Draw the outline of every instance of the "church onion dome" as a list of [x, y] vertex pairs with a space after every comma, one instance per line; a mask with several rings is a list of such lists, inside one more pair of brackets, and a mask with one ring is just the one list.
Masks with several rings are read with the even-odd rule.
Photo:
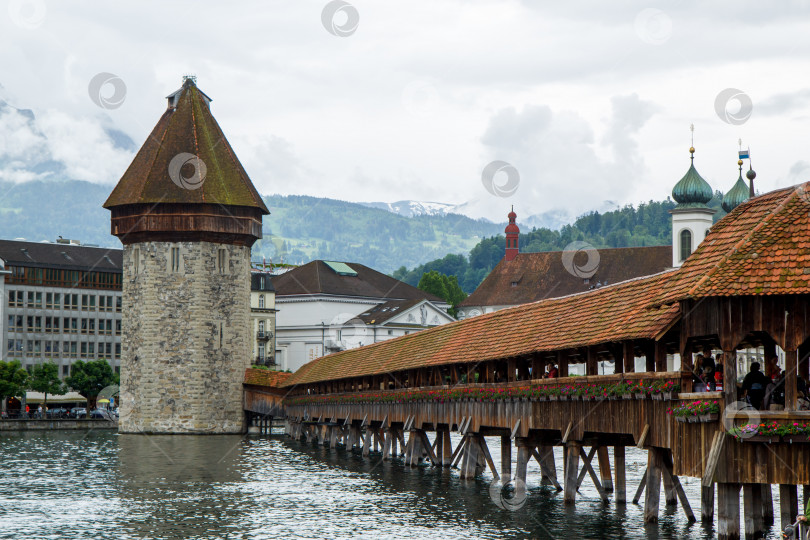
[[724, 195], [722, 202], [722, 207], [726, 212], [730, 212], [739, 205], [749, 199], [750, 192], [749, 187], [743, 179], [742, 177], [741, 168], [740, 169], [740, 174], [738, 179], [732, 188]]
[[516, 223], [516, 218], [517, 216], [513, 207], [508, 216], [509, 223], [507, 225], [505, 229], [505, 233], [511, 233], [518, 234], [520, 231], [518, 226]]
[[692, 162], [687, 172], [679, 182], [674, 187], [672, 193], [672, 197], [678, 204], [677, 208], [706, 208], [707, 203], [712, 200], [713, 194], [711, 186], [700, 175], [694, 167], [694, 148], [690, 148], [691, 158]]

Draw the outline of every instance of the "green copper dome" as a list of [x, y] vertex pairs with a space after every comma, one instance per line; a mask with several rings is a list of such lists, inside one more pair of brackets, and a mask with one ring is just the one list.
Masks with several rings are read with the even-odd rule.
[[[684, 176], [674, 187], [672, 193], [673, 199], [679, 203], [677, 207], [684, 208], [703, 208], [713, 198], [713, 192], [711, 187], [699, 174], [693, 164], [694, 156], [692, 154], [690, 167]], [[694, 149], [690, 147], [690, 152], [693, 153]]]
[[743, 179], [740, 171], [740, 175], [734, 186], [724, 195], [722, 202], [722, 207], [726, 212], [730, 212], [739, 205], [749, 199], [750, 192], [749, 187]]

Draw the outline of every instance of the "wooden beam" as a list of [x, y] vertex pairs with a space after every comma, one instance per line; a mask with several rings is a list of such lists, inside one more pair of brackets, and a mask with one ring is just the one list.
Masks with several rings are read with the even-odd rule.
[[713, 522], [714, 516], [715, 488], [713, 483], [709, 486], [701, 486], [701, 521], [705, 524], [709, 524]]
[[774, 517], [772, 489], [770, 484], [761, 484], [760, 486], [762, 505], [762, 514], [764, 525], [768, 527], [773, 525], [775, 521]]
[[656, 369], [655, 356], [656, 349], [654, 341], [649, 341], [645, 345], [646, 372], [655, 372]]
[[631, 373], [635, 372], [635, 357], [634, 344], [632, 340], [628, 340], [623, 343], [623, 355], [624, 373]]
[[[583, 462], [589, 464], [596, 452], [597, 448], [596, 446], [592, 446], [586, 455], [583, 450], [582, 454]], [[577, 478], [577, 483], [576, 488], [578, 492], [584, 480], [584, 478], [588, 472], [587, 468], [583, 466], [580, 471]]]
[[739, 498], [740, 484], [718, 483], [718, 521], [717, 528], [719, 540], [740, 540], [740, 503]]
[[[565, 447], [566, 455], [566, 463], [564, 495], [564, 504], [574, 504], [576, 499], [577, 483], [581, 445], [576, 441], [567, 442]], [[569, 429], [570, 432], [570, 424]]]
[[784, 385], [785, 393], [785, 410], [790, 411], [794, 411], [798, 410], [798, 394], [797, 390], [798, 368], [798, 350], [785, 350], [785, 381]]
[[633, 500], [632, 499], [633, 504], [638, 504], [639, 501], [645, 489], [647, 480], [647, 471], [645, 468], [645, 472], [642, 474], [640, 482], [635, 494]]
[[658, 523], [659, 508], [662, 460], [662, 453], [661, 449], [654, 447], [650, 447], [648, 451], [648, 462], [646, 474], [646, 489], [644, 511], [644, 523]]
[[587, 457], [583, 449], [580, 446], [580, 455], [583, 459], [583, 469], [586, 469], [592, 480], [603, 502], [606, 503], [609, 501], [608, 497], [602, 485], [591, 464], [591, 459], [586, 459]]
[[568, 356], [564, 354], [564, 351], [557, 351], [557, 359], [558, 371], [559, 377], [569, 377], [568, 362]]
[[723, 447], [725, 443], [726, 437], [725, 433], [721, 431], [717, 431], [714, 436], [704, 472], [704, 475], [702, 479], [702, 487], [708, 487], [713, 486], [714, 481], [714, 477], [718, 464], [723, 452]]
[[452, 441], [451, 443], [450, 433], [449, 429], [445, 430], [442, 430], [443, 443], [442, 460], [442, 465], [445, 467], [450, 467], [452, 464], [453, 458]]
[[736, 350], [732, 349], [730, 350], [724, 350], [723, 365], [723, 380], [724, 402], [726, 407], [730, 406], [738, 400], [737, 391], [737, 365]]
[[663, 454], [663, 476], [665, 481], [665, 485], [671, 485], [675, 495], [680, 502], [685, 515], [690, 522], [695, 522], [696, 520], [689, 501], [678, 477], [674, 475], [672, 453], [670, 449], [662, 450]]
[[788, 526], [792, 525], [796, 520], [798, 516], [798, 497], [797, 486], [795, 485], [780, 484], [780, 506], [781, 530], [784, 530]]
[[600, 472], [601, 482], [606, 493], [613, 493], [613, 485], [610, 462], [608, 450], [607, 446], [600, 446], [597, 450], [597, 455]]
[[626, 478], [625, 447], [622, 445], [613, 446], [614, 450], [614, 460], [615, 482], [615, 501], [619, 504], [626, 504]]
[[648, 433], [650, 428], [650, 424], [645, 424], [645, 425], [639, 438], [636, 445], [638, 449], [643, 449], [645, 444]]
[[667, 372], [667, 360], [666, 345], [663, 340], [655, 341], [655, 371], [660, 372]]
[[762, 511], [761, 489], [759, 484], [751, 484], [745, 483], [743, 487], [744, 521], [744, 528], [746, 539], [757, 539], [762, 537], [765, 529]]
[[586, 352], [586, 375], [599, 375], [598, 368], [598, 357], [594, 348], [592, 347], [587, 347]]
[[[554, 486], [558, 491], [562, 491], [563, 489], [558, 482], [556, 476], [556, 468], [550, 468], [548, 459], [543, 457], [534, 447], [531, 451], [533, 456], [541, 468], [543, 482]], [[543, 447], [551, 449], [553, 447]]]
[[563, 444], [567, 444], [568, 440], [569, 437], [573, 427], [573, 422], [569, 422], [568, 426], [563, 435], [561, 441]]
[[475, 436], [477, 441], [480, 446], [480, 449], [483, 453], [484, 458], [492, 473], [495, 480], [500, 480], [500, 475], [499, 475], [492, 458], [485, 440], [482, 435], [479, 434]]
[[515, 482], [515, 498], [518, 502], [524, 500], [526, 492], [526, 484], [527, 468], [530, 457], [530, 447], [521, 445], [519, 445], [517, 449], [517, 458], [514, 484]]
[[504, 435], [501, 438], [501, 478], [504, 483], [508, 483], [511, 478], [511, 437]]

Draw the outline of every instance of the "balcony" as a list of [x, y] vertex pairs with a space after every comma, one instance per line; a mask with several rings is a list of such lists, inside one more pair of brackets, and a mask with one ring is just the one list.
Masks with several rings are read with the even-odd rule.
[[256, 336], [258, 341], [266, 341], [270, 340], [273, 336], [272, 332], [259, 331]]
[[254, 363], [257, 365], [274, 366], [278, 365], [273, 357], [267, 357], [257, 356]]

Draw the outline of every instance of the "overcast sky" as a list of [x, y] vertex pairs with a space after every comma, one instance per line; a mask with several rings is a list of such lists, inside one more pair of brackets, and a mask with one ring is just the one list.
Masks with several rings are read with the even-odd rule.
[[[463, 204], [468, 214], [502, 221], [511, 203], [521, 216], [561, 209], [573, 214], [651, 199], [664, 199], [689, 166], [690, 124], [695, 124], [696, 167], [715, 189], [728, 190], [737, 178], [737, 139], [750, 147], [760, 192], [810, 179], [807, 133], [810, 108], [810, 12], [807, 2], [573, 2], [358, 0], [342, 5], [324, 1], [150, 2], [4, 0], [8, 10], [0, 12], [0, 99], [36, 114], [36, 124], [8, 107], [0, 115], [0, 177], [17, 181], [52, 176], [43, 163], [59, 163], [64, 176], [113, 185], [166, 107], [164, 97], [180, 86], [182, 74], [195, 73], [200, 88], [213, 98], [212, 110], [260, 193], [319, 195], [353, 201], [395, 201], [405, 199]], [[495, 159], [512, 165], [520, 177], [516, 192], [507, 197], [492, 195], [482, 183], [482, 170]], [[102, 99], [119, 99], [102, 108], [87, 89], [98, 73], [111, 73], [126, 85], [124, 95], [111, 84], [101, 87]], [[728, 88], [744, 93], [717, 114], [716, 97]], [[131, 137], [134, 149], [115, 137], [116, 130]], [[495, 177], [496, 188], [508, 182], [504, 173]]]

